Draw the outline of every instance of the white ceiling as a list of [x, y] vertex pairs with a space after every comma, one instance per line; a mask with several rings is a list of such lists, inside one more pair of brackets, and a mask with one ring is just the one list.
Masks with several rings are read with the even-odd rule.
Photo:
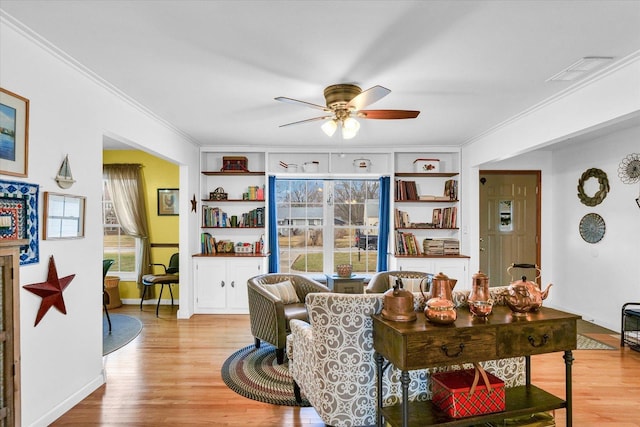
[[[153, 113], [168, 122], [201, 145], [321, 146], [380, 147], [424, 145], [460, 145], [574, 84], [544, 81], [584, 56], [612, 56], [617, 61], [640, 49], [640, 1], [238, 1], [144, 0], [132, 1], [0, 0], [0, 7], [9, 19], [17, 20]], [[277, 102], [273, 97], [284, 96], [324, 105], [323, 88], [331, 84], [353, 82], [365, 89], [379, 84], [393, 91], [370, 108], [421, 110], [419, 118], [411, 120], [364, 120], [358, 137], [344, 142], [337, 133], [330, 139], [321, 132], [319, 122], [282, 128], [278, 125], [322, 115], [318, 110]]]

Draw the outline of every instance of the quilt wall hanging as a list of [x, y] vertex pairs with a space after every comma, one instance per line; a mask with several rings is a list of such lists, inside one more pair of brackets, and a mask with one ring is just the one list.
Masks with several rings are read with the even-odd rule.
[[19, 261], [21, 266], [39, 262], [38, 217], [38, 203], [39, 185], [22, 182], [0, 180], [0, 239], [27, 239], [28, 243], [20, 247]]

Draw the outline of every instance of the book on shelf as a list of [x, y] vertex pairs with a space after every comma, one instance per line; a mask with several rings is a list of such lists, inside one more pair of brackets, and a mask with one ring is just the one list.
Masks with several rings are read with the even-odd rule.
[[[219, 227], [221, 228], [232, 227], [232, 223], [236, 224], [234, 228], [253, 227], [265, 227], [265, 207], [260, 207], [256, 208], [246, 213], [241, 214], [239, 220], [235, 215], [233, 216], [229, 215], [218, 207], [203, 206], [202, 212], [203, 216], [203, 220], [202, 223], [204, 227]], [[230, 220], [233, 217], [235, 221]]]
[[450, 179], [445, 181], [444, 186], [444, 192], [443, 196], [447, 198], [449, 200], [457, 200], [458, 198], [458, 181], [454, 179]]
[[416, 181], [396, 180], [395, 185], [395, 200], [401, 201], [412, 200], [419, 200], [419, 198]]
[[201, 233], [201, 254], [217, 254], [216, 242], [215, 238], [208, 232]]
[[432, 220], [433, 228], [457, 228], [457, 205], [452, 207], [442, 208], [437, 208], [433, 209], [432, 214]]
[[408, 228], [412, 226], [412, 225], [409, 218], [409, 214], [396, 208], [395, 211], [394, 219], [395, 227], [398, 228]]
[[243, 195], [243, 200], [254, 200], [263, 201], [264, 199], [264, 187], [254, 186], [249, 186], [246, 191]]
[[421, 255], [422, 252], [417, 239], [413, 233], [397, 231], [396, 234], [396, 255]]
[[454, 255], [459, 255], [459, 240], [450, 238], [444, 239], [439, 239], [427, 238], [423, 240], [423, 250], [425, 255], [441, 256]]

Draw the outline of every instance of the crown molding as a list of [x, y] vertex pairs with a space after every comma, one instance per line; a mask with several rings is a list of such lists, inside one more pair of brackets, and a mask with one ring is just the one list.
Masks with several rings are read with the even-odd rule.
[[191, 143], [196, 148], [202, 145], [190, 135], [159, 116], [149, 109], [94, 72], [90, 69], [34, 31], [20, 21], [16, 19], [0, 8], [0, 24], [11, 28], [24, 37], [32, 42], [39, 47], [64, 63], [86, 77], [99, 86], [105, 89], [118, 98], [165, 127]]
[[575, 83], [561, 91], [555, 94], [498, 124], [477, 135], [463, 142], [460, 147], [467, 146], [492, 134], [512, 124], [517, 122], [523, 118], [552, 104], [575, 93], [635, 62], [640, 60], [640, 49], [634, 52], [587, 77]]

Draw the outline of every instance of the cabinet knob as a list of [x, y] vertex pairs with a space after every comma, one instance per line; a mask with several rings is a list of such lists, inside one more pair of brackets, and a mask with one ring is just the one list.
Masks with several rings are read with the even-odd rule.
[[233, 281], [232, 280], [231, 285], [232, 288], [235, 287], [235, 282]]
[[225, 285], [224, 279], [222, 282], [221, 280], [221, 287], [224, 287]]

